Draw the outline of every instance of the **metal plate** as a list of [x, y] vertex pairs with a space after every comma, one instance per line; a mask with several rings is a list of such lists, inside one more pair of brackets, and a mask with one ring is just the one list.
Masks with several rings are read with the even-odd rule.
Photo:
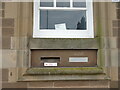
[[69, 57], [69, 62], [88, 62], [88, 57]]
[[45, 62], [44, 65], [45, 66], [57, 66], [57, 63], [49, 63]]

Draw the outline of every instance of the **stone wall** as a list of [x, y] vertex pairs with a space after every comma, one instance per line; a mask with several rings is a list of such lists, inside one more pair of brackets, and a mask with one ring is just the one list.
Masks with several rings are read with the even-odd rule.
[[[101, 55], [105, 57], [100, 57], [100, 63], [102, 63], [104, 67], [104, 70], [111, 79], [111, 81], [109, 80], [97, 80], [71, 81], [39, 81], [34, 82], [32, 81], [26, 82], [21, 82], [23, 81], [18, 82], [19, 79], [30, 65], [30, 53], [29, 48], [33, 48], [32, 45], [35, 47], [41, 48], [42, 44], [47, 44], [46, 43], [46, 41], [49, 42], [51, 43], [51, 41], [56, 42], [56, 48], [58, 48], [57, 44], [61, 45], [63, 45], [58, 43], [62, 41], [68, 43], [72, 41], [72, 39], [39, 39], [39, 42], [43, 41], [42, 42], [41, 46], [38, 42], [34, 45], [33, 43], [31, 44], [30, 40], [32, 39], [33, 17], [33, 3], [31, 2], [2, 2], [0, 4], [3, 8], [0, 8], [0, 15], [0, 19], [2, 22], [2, 69], [2, 87], [5, 88], [109, 88], [109, 87], [113, 88], [118, 87], [118, 51], [119, 43], [117, 43], [118, 39], [119, 25], [120, 23], [119, 18], [120, 20], [119, 11], [120, 13], [119, 7], [120, 9], [119, 4], [113, 3], [95, 3], [94, 9], [95, 11], [94, 15], [95, 19], [94, 22], [95, 32], [95, 36], [99, 38], [100, 38], [97, 44], [101, 42], [100, 49]], [[83, 49], [85, 47], [90, 47], [91, 44], [89, 44], [85, 42], [86, 45], [81, 45]], [[79, 41], [79, 39], [77, 39], [73, 41]], [[45, 48], [48, 46], [50, 48], [49, 43], [48, 44]], [[66, 44], [65, 48], [69, 48]], [[89, 39], [88, 42], [92, 42]], [[79, 45], [78, 48], [82, 48]], [[96, 44], [95, 45], [97, 48]]]

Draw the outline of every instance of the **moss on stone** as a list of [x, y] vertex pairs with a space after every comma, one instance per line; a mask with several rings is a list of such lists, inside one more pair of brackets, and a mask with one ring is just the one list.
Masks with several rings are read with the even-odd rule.
[[26, 71], [26, 74], [30, 74], [43, 75], [74, 75], [74, 74], [78, 75], [81, 74], [79, 75], [84, 74], [98, 74], [103, 73], [103, 72], [102, 68], [92, 67], [81, 67], [79, 68], [31, 68]]

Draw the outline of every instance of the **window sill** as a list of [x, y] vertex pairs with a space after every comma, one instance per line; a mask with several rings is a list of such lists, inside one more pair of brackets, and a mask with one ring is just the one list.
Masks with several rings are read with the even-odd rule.
[[62, 67], [58, 68], [60, 67], [52, 68], [53, 67], [49, 68], [29, 68], [26, 72], [26, 76], [27, 74], [34, 75], [88, 75], [95, 74], [99, 74], [103, 73], [103, 72], [102, 68], [94, 67], [76, 67], [78, 68], [74, 67], [75, 68], [64, 67], [60, 68]]
[[105, 75], [107, 74], [103, 73], [103, 69], [102, 68], [94, 67], [81, 67], [79, 68], [32, 68], [28, 69], [24, 75], [17, 80], [20, 81], [55, 81], [60, 80], [58, 81], [63, 80], [61, 81], [65, 80], [69, 81], [74, 80], [109, 80], [111, 79], [107, 76]]

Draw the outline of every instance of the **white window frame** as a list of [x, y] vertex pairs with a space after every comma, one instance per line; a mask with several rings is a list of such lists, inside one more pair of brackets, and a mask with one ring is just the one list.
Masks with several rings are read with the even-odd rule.
[[[33, 24], [33, 38], [94, 38], [94, 34], [93, 23], [93, 4], [92, 0], [86, 0], [86, 7], [84, 8], [78, 8], [72, 7], [72, 5], [71, 3], [69, 8], [65, 7], [67, 8], [63, 7], [65, 8], [60, 7], [56, 7], [56, 5], [54, 2], [54, 7], [40, 7], [40, 0], [34, 0], [34, 9], [33, 22], [34, 26]], [[45, 9], [56, 10], [54, 9], [59, 10], [63, 10], [61, 9], [66, 10], [86, 10], [87, 24], [87, 30], [41, 30], [39, 29], [40, 25], [39, 27], [40, 23], [39, 25], [40, 21], [38, 20], [40, 20], [40, 16], [39, 9], [43, 9], [47, 10]]]

